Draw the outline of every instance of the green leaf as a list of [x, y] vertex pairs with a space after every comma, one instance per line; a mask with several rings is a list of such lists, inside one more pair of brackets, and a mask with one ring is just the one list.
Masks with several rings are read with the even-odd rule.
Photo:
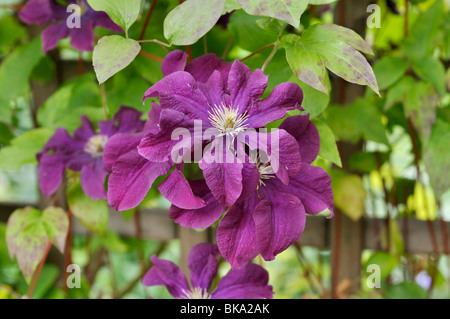
[[406, 282], [405, 282], [387, 287], [387, 298], [392, 299], [425, 299], [427, 295], [427, 291], [415, 282]]
[[397, 82], [404, 74], [408, 68], [408, 63], [398, 57], [387, 56], [382, 58], [375, 64], [373, 69], [379, 84], [379, 89], [382, 90], [386, 89]]
[[106, 200], [94, 200], [84, 194], [84, 193], [79, 182], [75, 182], [69, 186], [66, 191], [69, 208], [73, 214], [81, 223], [85, 228], [93, 232], [101, 235], [105, 233], [108, 222], [108, 206]]
[[0, 144], [6, 145], [10, 143], [11, 139], [15, 138], [14, 137], [10, 129], [6, 124], [0, 123]]
[[0, 38], [0, 55], [7, 53], [10, 48], [19, 40], [26, 37], [26, 31], [24, 27], [17, 23], [17, 19], [12, 15], [8, 15], [0, 18], [0, 30], [2, 30], [2, 35]]
[[394, 256], [386, 252], [375, 252], [369, 259], [366, 264], [366, 267], [372, 264], [378, 265], [380, 268], [380, 276], [382, 280], [386, 279], [390, 274], [393, 269], [399, 264], [398, 259]]
[[321, 57], [315, 52], [308, 49], [308, 47], [303, 45], [300, 38], [293, 34], [283, 37], [282, 45], [286, 51], [286, 58], [292, 70], [299, 80], [307, 84], [313, 88], [326, 94], [328, 94], [329, 88], [326, 80], [327, 76], [327, 72]]
[[309, 3], [313, 5], [320, 5], [329, 4], [337, 1], [339, 0], [309, 0]]
[[177, 45], [190, 45], [194, 43], [208, 32], [216, 23], [224, 10], [225, 0], [186, 0], [181, 4], [174, 8], [167, 16], [164, 21], [164, 36], [171, 43]]
[[8, 248], [11, 258], [16, 256], [20, 268], [26, 280], [30, 280], [37, 266], [43, 257], [48, 241], [56, 242], [58, 249], [63, 251], [68, 229], [68, 221], [67, 216], [63, 210], [58, 208], [49, 208], [43, 213], [36, 209], [31, 207], [27, 207], [22, 209], [17, 209], [9, 218], [7, 226], [6, 237]]
[[115, 74], [129, 65], [135, 58], [139, 54], [141, 47], [139, 43], [132, 39], [127, 39], [117, 35], [110, 36], [106, 36], [100, 39], [93, 52], [93, 65], [99, 84], [103, 83]]
[[340, 167], [342, 167], [342, 164], [339, 152], [337, 147], [335, 138], [333, 133], [326, 123], [317, 119], [312, 122], [316, 125], [320, 136], [320, 148], [319, 155], [325, 159], [330, 161]]
[[65, 244], [66, 239], [69, 226], [69, 221], [66, 212], [62, 208], [54, 207], [47, 207], [43, 212], [41, 218], [45, 228], [48, 237], [51, 242], [62, 252], [64, 252]]
[[[276, 41], [278, 36], [275, 31], [266, 30], [262, 29], [258, 26], [257, 22], [261, 18], [249, 15], [242, 10], [238, 10], [231, 15], [229, 23], [228, 28], [234, 37], [235, 43], [240, 47], [248, 51], [252, 52], [257, 50], [268, 44], [272, 43]], [[256, 33], [259, 36], [255, 36]]]
[[428, 56], [413, 62], [413, 68], [417, 75], [419, 75], [422, 79], [431, 83], [435, 87], [437, 91], [440, 95], [444, 95], [446, 92], [446, 77], [444, 65], [438, 60], [430, 56]]
[[368, 99], [359, 99], [350, 105], [344, 107], [340, 106], [329, 106], [326, 112], [326, 120], [332, 130], [340, 139], [355, 143], [361, 138], [389, 145], [389, 142], [386, 135], [386, 130], [382, 122], [382, 116], [372, 101]]
[[386, 97], [386, 101], [384, 106], [384, 110], [386, 111], [390, 109], [394, 104], [399, 102], [403, 102], [408, 91], [412, 90], [413, 89], [415, 85], [415, 81], [412, 77], [408, 76], [404, 77], [392, 87], [388, 90]]
[[132, 24], [137, 20], [140, 10], [141, 4], [141, 0], [88, 0], [89, 5], [96, 11], [102, 11], [106, 12], [113, 21], [124, 29], [126, 33]]
[[[308, 85], [303, 82], [298, 80], [295, 76], [291, 76], [293, 77], [288, 81], [296, 82], [302, 89], [304, 97], [303, 99], [302, 106], [306, 112], [310, 114], [310, 119], [312, 119], [323, 113], [328, 106], [330, 101], [330, 96], [327, 94], [317, 90]], [[328, 87], [329, 83], [329, 79], [327, 74], [326, 82]]]
[[81, 125], [81, 115], [86, 115], [91, 121], [96, 122], [103, 120], [103, 112], [101, 104], [99, 85], [95, 82], [92, 73], [84, 76], [76, 78], [66, 83], [48, 98], [46, 102], [39, 108], [37, 116], [38, 123], [42, 126], [54, 129], [58, 127], [64, 127], [71, 133]]
[[366, 192], [363, 185], [361, 177], [357, 175], [348, 175], [342, 171], [332, 171], [331, 175], [333, 192], [334, 192], [334, 201], [336, 206], [350, 218], [354, 221], [358, 220], [363, 216], [364, 210], [364, 203], [366, 196]]
[[423, 139], [427, 140], [431, 134], [431, 130], [436, 119], [436, 111], [439, 101], [439, 97], [431, 84], [423, 82], [417, 82], [411, 90], [406, 92], [403, 99], [403, 105], [406, 117], [411, 119], [414, 126], [418, 131]]
[[244, 10], [248, 13], [252, 15], [261, 16], [266, 16], [278, 19], [285, 21], [299, 30], [300, 24], [300, 18], [303, 13], [306, 9], [308, 5], [309, 0], [242, 0], [238, 0]]
[[450, 163], [448, 160], [448, 155], [450, 148], [450, 124], [439, 119], [438, 119], [433, 127], [430, 139], [429, 140], [423, 151], [423, 156], [428, 175], [430, 176], [430, 182], [437, 199], [450, 188], [450, 179], [442, 172], [448, 172], [450, 169]]
[[222, 14], [230, 13], [232, 11], [240, 9], [242, 7], [238, 1], [239, 0], [225, 0], [224, 8]]
[[429, 55], [435, 50], [437, 39], [442, 28], [443, 18], [446, 11], [444, 8], [442, 0], [437, 0], [428, 8], [429, 9], [418, 17], [410, 31], [408, 38], [403, 42], [402, 49], [405, 55], [412, 61], [416, 61]]
[[5, 58], [0, 65], [0, 99], [8, 101], [13, 100], [25, 94], [29, 87], [28, 80], [31, 73], [34, 68], [43, 56], [42, 53], [40, 37], [35, 37], [35, 39], [29, 43], [16, 49], [16, 50]]
[[352, 30], [331, 24], [315, 24], [304, 31], [301, 37], [290, 34], [283, 37], [280, 45], [285, 48], [288, 62], [295, 73], [299, 75], [299, 79], [318, 90], [328, 93], [328, 91], [324, 84], [324, 79], [325, 67], [337, 75], [350, 82], [362, 85], [367, 85], [379, 95], [377, 82], [376, 78], [370, 65], [364, 57], [359, 51], [369, 54], [373, 54], [369, 45], [357, 34]]
[[12, 140], [9, 146], [3, 147], [0, 151], [0, 169], [6, 169], [15, 170], [19, 169], [22, 165], [27, 164], [37, 163], [36, 155], [44, 146], [53, 133], [53, 130], [46, 128], [38, 128], [27, 132]]

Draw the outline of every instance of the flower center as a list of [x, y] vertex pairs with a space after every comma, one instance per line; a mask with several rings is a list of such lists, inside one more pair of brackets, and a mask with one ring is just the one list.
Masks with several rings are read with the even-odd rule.
[[265, 186], [265, 182], [264, 181], [275, 177], [275, 173], [270, 163], [268, 162], [262, 162], [259, 153], [256, 156], [254, 152], [250, 156], [252, 160], [255, 164], [258, 169], [259, 173], [259, 179], [260, 177], [258, 188], [258, 190], [260, 186]]
[[90, 154], [91, 156], [95, 158], [103, 156], [103, 151], [105, 146], [108, 141], [108, 136], [102, 134], [98, 134], [93, 136], [89, 139], [85, 145], [84, 150], [85, 152]]
[[235, 136], [240, 132], [244, 131], [247, 127], [246, 122], [249, 116], [245, 114], [246, 113], [238, 115], [238, 107], [234, 109], [232, 106], [225, 106], [223, 103], [219, 105], [214, 105], [210, 112], [208, 112], [211, 125], [220, 131], [220, 136], [226, 135], [230, 135]]
[[182, 292], [184, 293], [185, 297], [180, 298], [182, 299], [210, 299], [211, 297], [211, 295], [206, 291], [208, 290], [199, 287], [195, 287], [190, 290], [187, 291], [183, 289]]

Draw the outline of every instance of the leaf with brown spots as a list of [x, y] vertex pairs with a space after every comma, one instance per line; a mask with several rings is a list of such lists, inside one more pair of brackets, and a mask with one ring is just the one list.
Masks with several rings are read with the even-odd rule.
[[11, 258], [16, 257], [20, 268], [26, 280], [30, 280], [37, 266], [43, 257], [47, 243], [50, 241], [63, 253], [69, 224], [66, 213], [62, 209], [52, 207], [48, 208], [43, 212], [31, 207], [27, 207], [13, 212], [8, 221], [6, 233], [6, 240]]
[[129, 65], [135, 58], [139, 54], [141, 47], [139, 43], [132, 39], [127, 39], [118, 35], [114, 35], [110, 36], [105, 36], [99, 40], [98, 44], [95, 47], [93, 53], [93, 66], [99, 83], [102, 84], [112, 76]]
[[372, 68], [365, 58], [359, 51], [372, 55], [372, 51], [368, 44], [357, 34], [352, 30], [335, 25], [329, 24], [316, 24], [304, 31], [301, 37], [293, 35], [287, 35], [282, 38], [280, 45], [286, 49], [287, 59], [292, 69], [299, 79], [309, 85], [323, 92], [329, 93], [327, 89], [324, 85], [324, 67], [349, 82], [363, 85], [367, 85], [379, 95], [379, 91], [377, 81]]
[[300, 20], [301, 16], [306, 9], [309, 3], [309, 0], [238, 0], [244, 10], [249, 14], [259, 16], [265, 16], [274, 18], [279, 19], [285, 21], [291, 25], [298, 29], [300, 25]]
[[171, 43], [177, 45], [190, 45], [194, 43], [203, 36], [214, 26], [221, 16], [225, 6], [225, 0], [186, 0], [186, 1], [174, 8], [166, 17], [164, 21], [164, 36]]

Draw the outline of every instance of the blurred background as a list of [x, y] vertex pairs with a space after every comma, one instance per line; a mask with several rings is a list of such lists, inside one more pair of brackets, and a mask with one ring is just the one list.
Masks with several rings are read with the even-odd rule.
[[[308, 217], [306, 229], [299, 242], [278, 256], [274, 262], [255, 261], [267, 269], [277, 298], [450, 298], [450, 70], [450, 2], [441, 0], [340, 0], [329, 5], [310, 6], [301, 18], [302, 29], [314, 23], [335, 23], [355, 30], [372, 46], [375, 56], [367, 56], [377, 76], [381, 97], [364, 87], [351, 84], [330, 74], [331, 94], [327, 95], [297, 81], [286, 61], [284, 50], [279, 50], [265, 70], [269, 77], [269, 91], [281, 81], [296, 81], [303, 88], [305, 99], [303, 105], [319, 129], [322, 146], [320, 155], [314, 164], [324, 167], [332, 177], [336, 211], [335, 219]], [[116, 213], [103, 201], [83, 202], [73, 189], [61, 188], [53, 198], [44, 198], [39, 191], [35, 156], [58, 126], [63, 126], [71, 133], [80, 123], [80, 114], [87, 114], [94, 123], [103, 119], [102, 94], [93, 74], [90, 52], [79, 53], [70, 47], [68, 40], [60, 41], [57, 49], [43, 56], [39, 37], [42, 27], [24, 25], [16, 16], [24, 1], [0, 0], [0, 298], [21, 298], [29, 289], [15, 260], [10, 259], [5, 238], [7, 218], [15, 209], [29, 205], [43, 209], [51, 203], [67, 208], [67, 197], [83, 210], [73, 209], [72, 243], [65, 256], [52, 247], [33, 294], [36, 298], [170, 298], [165, 288], [146, 288], [139, 283], [142, 275], [150, 266], [150, 256], [154, 254], [177, 263], [186, 271], [186, 258], [191, 247], [200, 242], [214, 242], [214, 230], [196, 231], [177, 226], [167, 216], [169, 204], [154, 187], [138, 210]], [[237, 10], [222, 17], [219, 22], [202, 40], [190, 47], [193, 58], [212, 51], [227, 60], [243, 59], [276, 39], [277, 33], [258, 18]], [[161, 47], [148, 42], [142, 45], [143, 51], [129, 67], [117, 74], [104, 86], [111, 115], [122, 105], [128, 105], [146, 113], [150, 104], [142, 105], [142, 96], [146, 89], [162, 77], [159, 60], [167, 54]], [[165, 15], [178, 4], [178, 0], [161, 0], [156, 3], [145, 37], [164, 40], [162, 27]], [[67, 259], [81, 267], [81, 288], [67, 289], [65, 284]], [[130, 37], [139, 38], [152, 1], [144, 1], [140, 17], [130, 30]], [[269, 53], [269, 48], [244, 60], [253, 69], [261, 66]], [[230, 266], [222, 261], [219, 274], [225, 274]], [[98, 37], [110, 32], [97, 28]], [[77, 178], [68, 174], [67, 179]]]

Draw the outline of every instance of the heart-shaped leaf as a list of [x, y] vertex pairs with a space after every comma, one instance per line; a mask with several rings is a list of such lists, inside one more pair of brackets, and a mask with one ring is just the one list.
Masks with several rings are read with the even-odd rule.
[[93, 52], [93, 65], [99, 84], [103, 83], [115, 74], [129, 65], [135, 58], [139, 54], [141, 47], [139, 43], [132, 39], [127, 39], [118, 35], [114, 35], [110, 36], [106, 36], [100, 39]]

